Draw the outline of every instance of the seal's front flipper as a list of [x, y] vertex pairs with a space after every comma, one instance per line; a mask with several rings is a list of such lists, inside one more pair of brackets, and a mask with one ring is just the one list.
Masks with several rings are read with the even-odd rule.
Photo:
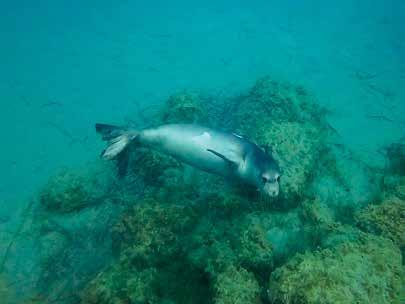
[[96, 132], [102, 135], [102, 139], [108, 141], [108, 145], [106, 149], [102, 152], [101, 157], [108, 160], [116, 158], [119, 154], [123, 152], [134, 139], [138, 136], [139, 132], [127, 130], [127, 129], [115, 126], [104, 124], [95, 124]]
[[222, 154], [218, 152], [211, 149], [207, 149], [207, 151], [208, 151], [219, 157], [228, 163], [233, 166], [237, 166], [237, 163], [234, 161], [233, 161]]

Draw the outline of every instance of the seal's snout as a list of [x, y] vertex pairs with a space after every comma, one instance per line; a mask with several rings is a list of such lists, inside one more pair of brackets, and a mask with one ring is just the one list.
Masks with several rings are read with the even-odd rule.
[[272, 177], [265, 175], [263, 175], [262, 178], [262, 184], [263, 182], [262, 191], [263, 193], [270, 197], [274, 197], [278, 196], [279, 192], [279, 179], [280, 181], [279, 175]]

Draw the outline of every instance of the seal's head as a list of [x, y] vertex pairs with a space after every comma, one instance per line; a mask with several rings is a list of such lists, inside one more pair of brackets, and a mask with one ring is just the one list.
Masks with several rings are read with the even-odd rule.
[[256, 169], [254, 176], [254, 183], [255, 185], [261, 193], [268, 197], [274, 197], [278, 196], [279, 192], [279, 185], [281, 173], [280, 169], [277, 163], [269, 151], [269, 149], [263, 149], [263, 150], [259, 148], [255, 151], [254, 156], [254, 161]]
[[281, 176], [279, 171], [278, 168], [267, 168], [261, 175], [261, 184], [259, 188], [262, 192], [268, 196], [273, 197], [277, 196], [279, 193], [279, 186], [280, 176]]

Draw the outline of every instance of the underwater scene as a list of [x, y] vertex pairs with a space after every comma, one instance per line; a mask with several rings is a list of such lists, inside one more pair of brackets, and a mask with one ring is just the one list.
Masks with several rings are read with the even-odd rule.
[[94, 1], [15, 0], [0, 3], [0, 135], [0, 304], [361, 304], [405, 304], [405, 0], [358, 0], [326, 1], [316, 0], [186, 1], [140, 0]]

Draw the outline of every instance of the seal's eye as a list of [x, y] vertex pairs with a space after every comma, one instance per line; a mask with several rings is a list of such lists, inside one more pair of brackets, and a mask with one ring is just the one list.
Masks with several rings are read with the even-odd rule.
[[276, 180], [278, 181], [276, 182], [280, 182], [280, 177], [282, 176], [278, 175], [280, 176], [277, 176]]
[[264, 183], [268, 182], [268, 178], [263, 176], [262, 179], [263, 184]]

